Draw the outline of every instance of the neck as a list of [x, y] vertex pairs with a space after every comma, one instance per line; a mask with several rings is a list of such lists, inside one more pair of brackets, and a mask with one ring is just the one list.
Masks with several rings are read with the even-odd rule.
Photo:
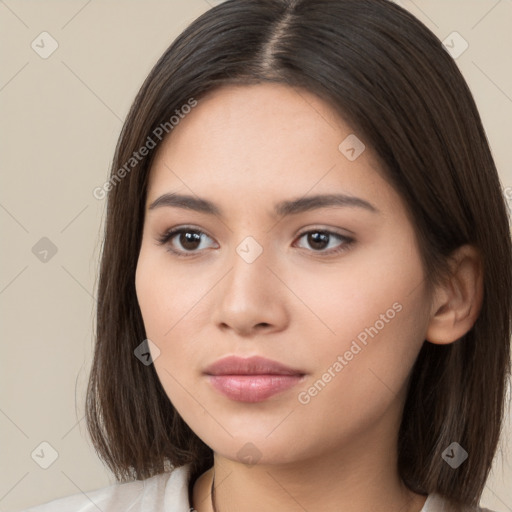
[[[331, 447], [323, 453], [309, 459], [283, 464], [258, 464], [251, 466], [215, 454], [213, 467], [201, 476], [194, 487], [193, 503], [197, 512], [261, 512], [279, 510], [285, 512], [320, 510], [324, 512], [338, 512], [343, 509], [352, 512], [366, 512], [370, 510], [394, 510], [402, 512], [420, 512], [427, 497], [408, 490], [398, 475], [396, 455], [396, 439], [389, 439], [389, 443], [383, 442], [382, 433], [369, 432], [337, 451]], [[211, 489], [214, 475], [215, 490], [214, 495], [215, 509], [212, 505]], [[371, 438], [380, 440], [372, 444]]]

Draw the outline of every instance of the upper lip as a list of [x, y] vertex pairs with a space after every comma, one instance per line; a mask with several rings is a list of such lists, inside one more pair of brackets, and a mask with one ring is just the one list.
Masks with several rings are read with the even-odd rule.
[[288, 367], [278, 362], [258, 356], [246, 358], [235, 356], [228, 356], [217, 361], [206, 368], [203, 372], [209, 375], [304, 375], [303, 371]]

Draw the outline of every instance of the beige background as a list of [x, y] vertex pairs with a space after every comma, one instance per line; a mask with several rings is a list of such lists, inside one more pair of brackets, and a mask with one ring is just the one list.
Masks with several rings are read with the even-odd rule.
[[[0, 84], [2, 185], [0, 199], [3, 256], [0, 274], [0, 296], [2, 341], [0, 415], [2, 462], [0, 485], [0, 512], [12, 511], [63, 496], [102, 487], [115, 481], [102, 465], [86, 437], [83, 416], [84, 393], [91, 361], [97, 265], [104, 201], [93, 198], [92, 190], [104, 183], [123, 119], [140, 85], [157, 58], [188, 23], [216, 2], [202, 0], [144, 1], [97, 0], [81, 1], [0, 0], [1, 68]], [[479, 106], [504, 187], [512, 187], [512, 68], [510, 54], [512, 47], [512, 2], [508, 0], [448, 1], [436, 0], [400, 0], [402, 4], [444, 40], [455, 30], [469, 43], [469, 48], [457, 59]], [[497, 511], [512, 511], [512, 484], [510, 433], [510, 411], [502, 443], [503, 458], [498, 457], [481, 503]], [[44, 60], [30, 45], [45, 30], [59, 43], [56, 51]], [[59, 455], [49, 469], [42, 469], [30, 456], [45, 440]], [[42, 237], [47, 237], [58, 251], [43, 263], [31, 250]], [[45, 50], [51, 48], [49, 39], [45, 39]]]

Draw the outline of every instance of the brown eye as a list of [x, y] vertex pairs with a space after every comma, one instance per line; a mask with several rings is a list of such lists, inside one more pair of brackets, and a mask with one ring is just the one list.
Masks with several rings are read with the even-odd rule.
[[192, 251], [198, 248], [200, 244], [201, 240], [201, 236], [198, 232], [185, 231], [180, 232], [182, 233], [178, 233], [177, 239], [182, 247], [188, 251]]
[[319, 232], [311, 232], [307, 234], [307, 240], [311, 247], [315, 249], [320, 250], [324, 249], [328, 245], [329, 239], [329, 235], [325, 233]]
[[166, 231], [158, 240], [160, 245], [167, 245], [169, 252], [171, 252], [181, 256], [191, 256], [196, 254], [206, 247], [201, 247], [204, 240], [211, 238], [203, 232], [192, 228], [182, 227]]
[[305, 239], [308, 247], [315, 252], [323, 254], [331, 254], [341, 252], [347, 249], [355, 240], [340, 234], [325, 230], [311, 230], [301, 234], [298, 240]]

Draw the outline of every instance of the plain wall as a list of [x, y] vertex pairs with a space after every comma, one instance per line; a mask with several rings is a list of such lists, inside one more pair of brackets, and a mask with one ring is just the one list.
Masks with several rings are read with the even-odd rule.
[[[109, 0], [75, 1], [6, 0], [0, 3], [1, 67], [0, 85], [2, 185], [0, 195], [0, 219], [2, 231], [2, 265], [0, 271], [0, 296], [2, 340], [0, 414], [2, 461], [0, 484], [0, 511], [12, 511], [60, 497], [109, 485], [115, 481], [97, 457], [86, 435], [84, 416], [84, 396], [92, 355], [97, 266], [105, 201], [94, 198], [92, 190], [105, 182], [122, 122], [135, 95], [156, 60], [189, 22], [217, 2], [200, 0], [132, 1]], [[463, 49], [451, 33], [458, 32], [470, 46], [456, 59], [473, 92], [485, 125], [504, 188], [512, 186], [512, 58], [512, 2], [508, 0], [401, 0], [402, 4], [438, 35]], [[511, 426], [509, 410], [502, 441], [503, 457], [498, 456], [481, 503], [497, 511], [512, 511], [512, 476], [510, 440]], [[58, 459], [47, 469], [42, 469], [30, 455], [45, 441], [58, 453]], [[46, 59], [39, 54], [52, 50], [49, 36], [38, 36], [46, 30], [58, 44], [57, 50]]]

